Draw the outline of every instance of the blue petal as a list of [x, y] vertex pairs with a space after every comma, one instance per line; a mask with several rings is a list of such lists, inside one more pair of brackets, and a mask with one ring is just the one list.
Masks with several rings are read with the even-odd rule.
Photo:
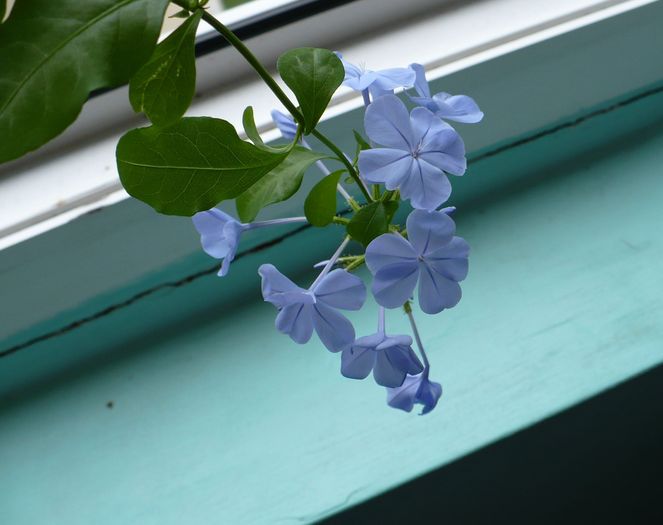
[[420, 306], [423, 311], [428, 314], [436, 314], [440, 312], [444, 309], [453, 307], [460, 301], [462, 294], [460, 286], [456, 281], [449, 279], [439, 272], [432, 266], [422, 261], [419, 281], [418, 296]]
[[413, 103], [423, 107], [429, 110], [435, 114], [438, 109], [437, 105], [432, 98], [421, 97], [417, 97], [409, 96], [409, 98]]
[[421, 158], [413, 163], [410, 174], [400, 186], [401, 195], [406, 199], [410, 200], [413, 207], [417, 209], [432, 210], [438, 207], [448, 199], [451, 193], [451, 185], [445, 174], [439, 169], [433, 166]]
[[294, 140], [296, 136], [297, 132], [297, 125], [292, 117], [281, 112], [276, 110], [272, 110], [271, 115], [272, 119], [284, 138], [288, 140]]
[[440, 384], [435, 382], [429, 381], [427, 377], [424, 377], [421, 382], [419, 389], [417, 391], [415, 400], [418, 404], [422, 404], [423, 408], [420, 415], [425, 415], [434, 409], [442, 394], [442, 388]]
[[317, 303], [312, 307], [313, 313], [313, 322], [315, 330], [323, 344], [332, 352], [338, 352], [350, 347], [355, 339], [355, 332], [353, 326], [347, 318], [332, 308], [321, 303]]
[[412, 152], [414, 143], [411, 130], [409, 114], [405, 106], [400, 99], [393, 95], [385, 95], [375, 100], [366, 110], [364, 122], [366, 133], [372, 141], [386, 147]]
[[394, 336], [388, 338], [376, 348], [377, 352], [382, 351], [387, 353], [392, 363], [400, 370], [411, 375], [415, 375], [423, 371], [423, 366], [416, 354], [411, 347], [411, 339], [407, 336]]
[[384, 336], [383, 339], [376, 347], [377, 350], [383, 350], [390, 347], [395, 346], [408, 346], [412, 345], [412, 338], [408, 335], [394, 335], [390, 336]]
[[362, 280], [358, 277], [342, 269], [336, 269], [325, 276], [316, 287], [314, 291], [317, 300], [322, 302], [329, 306], [349, 310], [359, 310], [363, 305], [366, 298], [366, 288]]
[[375, 365], [376, 353], [372, 347], [353, 346], [344, 350], [341, 359], [341, 372], [343, 376], [353, 379], [365, 379], [370, 373]]
[[409, 241], [418, 255], [427, 255], [439, 249], [445, 248], [451, 242], [455, 229], [455, 222], [445, 213], [436, 211], [414, 210], [408, 217], [406, 222], [408, 238]]
[[292, 304], [286, 306], [280, 310], [276, 318], [275, 327], [282, 333], [288, 334], [295, 343], [303, 344], [309, 341], [312, 335], [313, 329], [312, 310], [312, 306], [308, 304]]
[[[430, 91], [428, 83], [426, 79], [424, 67], [420, 64], [414, 63], [410, 64], [410, 68], [415, 72], [415, 78], [414, 87], [417, 92], [419, 96], [425, 99], [430, 99]], [[416, 102], [413, 98], [414, 103], [420, 103]]]
[[425, 262], [437, 272], [451, 280], [460, 281], [466, 278], [468, 271], [468, 266], [469, 246], [465, 240], [459, 237], [454, 237], [447, 245], [432, 252], [425, 257]]
[[397, 388], [387, 388], [387, 402], [389, 406], [403, 410], [407, 412], [411, 411], [414, 405], [416, 396], [420, 383], [421, 375], [417, 376], [407, 376], [401, 386]]
[[434, 115], [434, 113], [423, 107], [413, 109], [410, 116], [410, 122], [413, 133], [413, 139], [418, 146], [419, 154], [429, 148], [427, 146], [433, 136], [450, 128], [450, 126]]
[[419, 156], [434, 166], [446, 172], [456, 175], [463, 175], [466, 169], [465, 147], [461, 137], [453, 128], [436, 117], [431, 121], [432, 114], [424, 108], [415, 108], [412, 113], [413, 117], [413, 128], [419, 133], [428, 130], [422, 138]]
[[393, 95], [394, 91], [390, 89], [381, 89], [377, 86], [375, 82], [368, 87], [372, 102], [378, 98], [387, 95]]
[[264, 300], [270, 302], [278, 307], [282, 307], [292, 304], [312, 304], [315, 300], [313, 296], [310, 292], [299, 287], [270, 264], [264, 264], [259, 267], [258, 272], [262, 279], [262, 292]]
[[366, 264], [373, 275], [383, 267], [391, 264], [407, 262], [416, 263], [417, 255], [410, 243], [400, 235], [390, 233], [381, 235], [369, 243], [365, 252]]
[[373, 371], [374, 378], [377, 384], [382, 386], [394, 388], [402, 385], [406, 376], [406, 372], [401, 369], [401, 363], [397, 358], [398, 351], [394, 352], [389, 349], [377, 353], [376, 361]]
[[411, 261], [410, 262], [393, 264], [383, 267], [375, 273], [372, 288], [372, 292], [378, 304], [387, 308], [396, 308], [401, 306], [411, 297], [419, 275], [419, 268], [417, 262]]
[[361, 175], [367, 182], [379, 184], [383, 183], [391, 190], [396, 189], [409, 174], [414, 160], [411, 154], [400, 149], [380, 148], [365, 150], [360, 152], [358, 165]]
[[408, 68], [390, 68], [377, 71], [376, 74], [376, 78], [373, 84], [375, 86], [379, 89], [384, 91], [391, 90], [401, 87], [409, 88], [413, 86], [415, 82], [416, 76], [415, 72]]
[[484, 115], [474, 100], [470, 97], [463, 95], [452, 95], [443, 92], [435, 95], [432, 99], [437, 108], [436, 114], [441, 118], [463, 123], [477, 123], [481, 121]]

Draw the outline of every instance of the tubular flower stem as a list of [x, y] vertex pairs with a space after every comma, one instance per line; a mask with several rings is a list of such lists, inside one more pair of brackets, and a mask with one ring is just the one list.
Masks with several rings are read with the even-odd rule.
[[370, 98], [369, 89], [367, 88], [361, 91], [365, 107], [367, 107], [369, 106], [371, 102]]
[[343, 251], [349, 242], [351, 237], [346, 236], [335, 252], [329, 260], [321, 272], [315, 280], [309, 289], [314, 289], [319, 282], [326, 276], [337, 261]]
[[416, 324], [410, 304], [406, 302], [403, 307], [409, 320], [415, 339], [418, 348], [421, 356], [424, 363], [425, 369], [428, 370], [430, 366], [425, 350], [421, 341], [420, 335]]
[[260, 228], [269, 226], [285, 224], [296, 223], [304, 223], [308, 222], [306, 217], [292, 217], [288, 218], [284, 218], [268, 220], [252, 222], [253, 223], [244, 224], [247, 230]]

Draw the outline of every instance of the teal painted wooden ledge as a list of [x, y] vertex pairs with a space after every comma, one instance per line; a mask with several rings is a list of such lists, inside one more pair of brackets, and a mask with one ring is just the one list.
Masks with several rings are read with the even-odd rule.
[[[663, 361], [663, 275], [657, 262], [663, 257], [660, 206], [662, 198], [663, 94], [653, 94], [474, 163], [465, 184], [492, 179], [491, 192], [465, 196], [457, 227], [473, 246], [470, 272], [459, 307], [436, 317], [419, 316], [424, 343], [430, 351], [434, 377], [444, 383], [445, 393], [438, 409], [426, 418], [386, 409], [383, 390], [369, 381], [357, 382], [340, 377], [338, 359], [315, 342], [300, 348], [273, 330], [274, 309], [260, 301], [255, 269], [265, 259], [284, 266], [304, 282], [311, 277], [310, 266], [337, 241], [309, 228], [281, 244], [246, 256], [232, 269], [235, 277], [255, 283], [236, 296], [219, 293], [226, 284], [210, 276], [166, 288], [67, 333], [4, 359], [0, 365], [2, 400], [0, 407], [0, 523], [31, 524], [309, 523], [361, 501], [553, 414]], [[25, 370], [70, 352], [78, 356], [71, 366], [27, 376]], [[501, 175], [508, 179], [513, 170], [531, 165], [545, 155], [539, 176], [499, 185]], [[374, 328], [374, 309], [369, 306], [352, 317], [362, 333]], [[602, 146], [585, 152], [577, 144], [591, 136], [604, 138]], [[405, 319], [394, 311], [387, 321], [396, 329], [406, 329]], [[576, 151], [558, 164], [550, 162], [550, 151]], [[618, 131], [621, 123], [634, 122], [626, 137]], [[292, 264], [292, 252], [304, 254]], [[80, 359], [81, 351], [90, 349], [87, 359]]]

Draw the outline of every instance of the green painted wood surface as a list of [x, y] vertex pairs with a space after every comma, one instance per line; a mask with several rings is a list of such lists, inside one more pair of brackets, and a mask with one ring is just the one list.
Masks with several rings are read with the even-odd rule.
[[[166, 288], [59, 337], [8, 357], [2, 364], [2, 401], [0, 405], [0, 523], [35, 524], [307, 523], [333, 513], [505, 436], [663, 361], [662, 237], [663, 95], [659, 92], [474, 163], [466, 180], [487, 181], [491, 192], [465, 195], [458, 230], [472, 244], [471, 268], [460, 307], [436, 317], [419, 316], [424, 343], [432, 356], [433, 376], [444, 383], [445, 393], [438, 409], [426, 418], [386, 409], [383, 390], [372, 383], [347, 380], [339, 375], [339, 359], [315, 342], [301, 348], [273, 330], [274, 309], [260, 301], [258, 280], [235, 296], [220, 290], [234, 285], [210, 276]], [[230, 273], [243, 282], [266, 260], [285, 266], [305, 284], [313, 275], [305, 270], [338, 240], [308, 229], [267, 250], [241, 258]], [[12, 375], [57, 353], [89, 351], [89, 357], [72, 366], [12, 383]], [[571, 151], [589, 137], [610, 130], [615, 135], [600, 148], [551, 161], [551, 152]], [[641, 115], [658, 116], [653, 124], [620, 138], [619, 125]], [[362, 334], [373, 330], [375, 311], [369, 306], [352, 317]], [[512, 171], [532, 164], [538, 158], [539, 171], [526, 179], [508, 179]], [[388, 321], [394, 329], [407, 329], [404, 317], [392, 312]], [[291, 262], [291, 253], [302, 254], [298, 263]], [[512, 182], [500, 186], [500, 176]]]

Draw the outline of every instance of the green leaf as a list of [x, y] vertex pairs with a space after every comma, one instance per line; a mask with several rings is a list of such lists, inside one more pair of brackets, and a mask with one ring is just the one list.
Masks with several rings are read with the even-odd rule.
[[360, 209], [351, 220], [347, 227], [348, 234], [354, 239], [366, 246], [374, 239], [380, 235], [388, 232], [390, 222], [398, 207], [398, 203], [394, 201], [377, 201], [369, 204]]
[[202, 11], [198, 10], [163, 41], [158, 44], [150, 58], [131, 79], [129, 89], [129, 99], [135, 112], [144, 112], [154, 124], [164, 127], [173, 123], [182, 117], [190, 105], [195, 93], [196, 74], [195, 57], [195, 42], [196, 30], [202, 16]]
[[182, 119], [169, 128], [150, 127], [135, 129], [127, 133], [121, 138], [116, 151], [118, 169], [122, 183], [129, 194], [153, 207], [160, 213], [188, 216], [213, 207], [223, 200], [235, 198], [249, 188], [283, 161], [286, 155], [268, 152], [240, 139], [232, 124], [222, 120], [206, 117], [191, 117]]
[[342, 62], [335, 54], [328, 50], [316, 48], [299, 48], [287, 52], [280, 56], [277, 63], [278, 70], [284, 81], [293, 92], [298, 100], [305, 122], [305, 133], [309, 133], [314, 129], [329, 103], [333, 94], [343, 81], [345, 74]]
[[242, 119], [245, 132], [247, 136], [256, 146], [263, 147], [265, 146], [264, 142], [261, 137], [257, 129], [255, 122], [253, 110], [252, 106], [249, 106], [244, 110]]
[[0, 28], [0, 62], [1, 66], [0, 101], [0, 162], [11, 160], [39, 147], [60, 133], [75, 120], [92, 90], [124, 84], [151, 54], [157, 41], [168, 0], [96, 0], [92, 3], [78, 0], [18, 0], [10, 17]]
[[4, 20], [4, 19], [6, 12], [7, 5], [5, 4], [7, 3], [6, 0], [0, 0], [0, 22], [1, 24]]
[[184, 19], [189, 18], [190, 14], [189, 10], [183, 9], [169, 16], [169, 18], [179, 18]]
[[309, 223], [318, 227], [323, 227], [331, 223], [336, 213], [337, 207], [337, 186], [341, 176], [346, 171], [340, 170], [328, 175], [318, 182], [311, 190], [305, 201], [304, 208], [306, 217]]
[[296, 141], [286, 145], [273, 147], [265, 144], [258, 131], [255, 123], [253, 110], [252, 106], [248, 106], [244, 111], [242, 119], [245, 132], [248, 138], [258, 147], [271, 152], [280, 153], [288, 153], [294, 148]]
[[251, 187], [235, 200], [239, 217], [244, 222], [249, 222], [255, 219], [261, 209], [269, 205], [287, 200], [300, 188], [304, 173], [316, 161], [327, 157], [327, 155], [309, 150], [299, 146], [293, 149], [285, 160], [268, 174]]

